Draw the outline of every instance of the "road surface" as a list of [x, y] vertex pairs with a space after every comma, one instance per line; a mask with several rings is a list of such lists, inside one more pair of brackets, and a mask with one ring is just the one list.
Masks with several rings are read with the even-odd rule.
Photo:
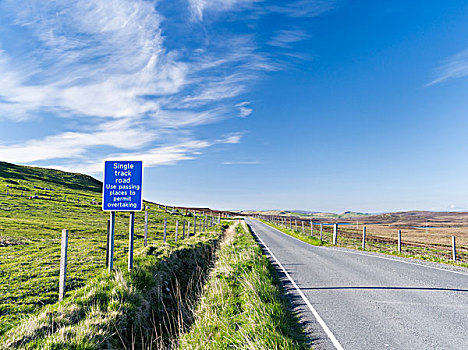
[[316, 334], [316, 345], [318, 349], [430, 349], [468, 349], [468, 271], [451, 271], [441, 266], [440, 268], [414, 263], [409, 260], [395, 259], [386, 255], [369, 254], [364, 252], [350, 250], [311, 246], [255, 220], [246, 219], [272, 260], [277, 259], [277, 268], [284, 268], [293, 282], [287, 281], [294, 286], [295, 299], [302, 303], [302, 315], [308, 323], [315, 324]]

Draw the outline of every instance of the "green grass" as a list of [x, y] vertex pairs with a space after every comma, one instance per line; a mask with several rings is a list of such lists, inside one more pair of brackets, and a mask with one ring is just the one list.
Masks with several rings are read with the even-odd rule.
[[[401, 254], [397, 251], [395, 246], [383, 243], [367, 241], [365, 251], [377, 252], [389, 255], [411, 258], [464, 267], [468, 267], [468, 263], [458, 261], [455, 262], [447, 258], [439, 257], [447, 252], [431, 248], [415, 247], [404, 246]], [[286, 228], [264, 220], [259, 220], [266, 224], [300, 240], [313, 245], [334, 246], [332, 243], [332, 226], [324, 227], [322, 240], [319, 239], [319, 230], [315, 227], [313, 236], [294, 229]], [[338, 246], [359, 250], [362, 250], [362, 240], [353, 238], [345, 237], [339, 235], [337, 240]], [[346, 231], [346, 229], [340, 228], [341, 231]]]
[[[55, 170], [19, 166], [0, 162], [0, 337], [13, 328], [24, 326], [25, 319], [41, 317], [48, 308], [54, 312], [58, 298], [58, 285], [61, 229], [69, 229], [69, 241], [67, 279], [67, 298], [73, 298], [78, 291], [77, 299], [87, 300], [85, 289], [96, 285], [98, 296], [116, 288], [114, 276], [106, 274], [105, 263], [106, 229], [108, 214], [101, 211], [100, 205], [92, 204], [92, 200], [101, 201], [101, 183], [86, 175], [67, 173]], [[219, 226], [210, 234], [198, 235], [183, 242], [174, 242], [176, 220], [184, 220], [182, 216], [166, 214], [150, 202], [149, 219], [148, 249], [143, 248], [144, 213], [136, 213], [135, 230], [135, 255], [136, 271], [141, 271], [141, 265], [159, 264], [164, 255], [159, 253], [162, 248], [163, 220], [168, 219], [168, 245], [163, 249], [183, 249], [191, 251], [190, 247], [220, 234]], [[126, 271], [128, 248], [128, 214], [118, 213], [116, 217], [115, 268]], [[76, 304], [64, 302], [71, 309], [77, 309]], [[25, 196], [37, 195], [40, 199], [29, 199]], [[35, 187], [54, 189], [54, 191], [36, 189]], [[125, 281], [133, 276], [123, 274]], [[13, 330], [18, 338], [21, 332]], [[86, 315], [80, 322], [89, 319]], [[192, 222], [194, 218], [186, 218]], [[99, 308], [95, 312], [101, 312]]]
[[203, 275], [209, 266], [213, 255], [213, 246], [219, 235], [214, 232], [210, 234], [195, 236], [177, 244], [144, 248], [135, 255], [135, 268], [130, 272], [118, 269], [114, 274], [102, 271], [83, 288], [77, 290], [62, 302], [43, 308], [37, 315], [33, 315], [5, 334], [0, 341], [0, 348], [31, 349], [97, 349], [150, 348], [161, 349], [170, 344], [191, 318], [190, 308], [185, 301], [197, 291], [197, 284], [201, 283]]
[[188, 333], [180, 338], [179, 349], [304, 349], [309, 348], [306, 337], [303, 332], [296, 317], [290, 310], [290, 304], [283, 294], [276, 272], [250, 233], [238, 225], [235, 234], [228, 235], [218, 251], [216, 264], [205, 287], [203, 296], [198, 304], [195, 315], [195, 322]]

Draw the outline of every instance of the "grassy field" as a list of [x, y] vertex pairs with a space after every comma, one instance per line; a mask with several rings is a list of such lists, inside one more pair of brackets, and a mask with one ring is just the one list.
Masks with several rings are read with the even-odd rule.
[[[85, 286], [98, 276], [105, 272], [106, 238], [106, 229], [108, 214], [103, 213], [99, 204], [101, 193], [101, 183], [85, 175], [68, 173], [47, 169], [23, 167], [0, 162], [0, 337], [9, 330], [19, 325], [24, 318], [39, 313], [44, 306], [56, 303], [58, 299], [58, 285], [61, 229], [69, 229], [69, 241], [67, 283], [68, 296]], [[176, 220], [185, 220], [183, 216], [166, 214], [155, 205], [150, 204], [148, 242], [150, 247], [161, 247], [162, 243], [164, 218], [168, 219], [168, 246], [174, 249], [184, 244], [174, 242]], [[115, 265], [117, 269], [126, 270], [128, 247], [128, 214], [116, 214]], [[148, 255], [143, 246], [144, 213], [137, 213], [135, 223], [135, 251], [139, 254]], [[191, 243], [195, 243], [202, 238], [199, 234]], [[185, 218], [193, 222], [194, 218]], [[217, 236], [221, 232], [217, 229]]]
[[296, 317], [291, 313], [289, 301], [284, 297], [275, 271], [250, 233], [248, 228], [239, 226], [227, 234], [218, 251], [216, 265], [211, 272], [202, 297], [197, 307], [195, 315], [195, 322], [188, 333], [180, 338], [179, 349], [266, 349], [305, 349], [310, 347]]

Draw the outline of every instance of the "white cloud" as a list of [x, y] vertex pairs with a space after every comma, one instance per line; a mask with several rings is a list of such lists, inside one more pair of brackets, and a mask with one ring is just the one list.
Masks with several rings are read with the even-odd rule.
[[2, 85], [0, 95], [4, 102], [0, 106], [0, 116], [8, 116], [12, 106], [17, 110], [17, 118], [24, 119], [32, 116], [40, 110], [46, 108], [71, 112], [77, 115], [104, 117], [130, 117], [157, 110], [158, 105], [154, 103], [143, 103], [140, 96], [154, 94], [171, 94], [179, 92], [185, 83], [186, 65], [176, 61], [173, 54], [165, 52], [162, 46], [163, 40], [160, 33], [160, 19], [152, 4], [146, 1], [128, 1], [122, 0], [110, 1], [101, 0], [92, 2], [80, 1], [67, 1], [55, 2], [46, 7], [43, 2], [33, 1], [25, 7], [20, 3], [7, 2], [11, 11], [18, 11], [17, 25], [21, 25], [37, 39], [37, 47], [31, 54], [20, 59], [21, 66], [7, 56], [0, 60], [0, 72], [9, 72], [7, 85]]
[[226, 138], [219, 139], [215, 142], [219, 143], [232, 144], [236, 144], [240, 143], [242, 136], [243, 135], [239, 133], [235, 133], [227, 136], [224, 137]]
[[430, 86], [444, 82], [451, 79], [462, 78], [468, 76], [468, 49], [467, 49], [445, 60], [445, 61], [437, 70], [437, 77], [427, 84], [426, 86]]
[[60, 158], [83, 158], [91, 148], [99, 146], [108, 146], [120, 149], [138, 149], [148, 144], [156, 138], [156, 133], [134, 124], [128, 118], [115, 121], [107, 122], [100, 125], [96, 131], [92, 132], [66, 132], [59, 134], [46, 137], [42, 139], [34, 139], [30, 140], [25, 143], [10, 145], [1, 145], [0, 150], [0, 159], [9, 162], [18, 162], [27, 163]]
[[254, 109], [246, 107], [251, 103], [249, 102], [245, 101], [236, 105], [236, 106], [239, 110], [239, 117], [244, 118], [245, 118], [250, 115], [253, 111], [253, 110]]
[[[184, 160], [192, 160], [199, 156], [203, 150], [218, 144], [227, 143], [239, 143], [242, 135], [231, 135], [214, 141], [200, 140], [193, 140], [187, 139], [173, 144], [155, 147], [141, 151], [119, 153], [111, 154], [107, 158], [115, 160], [130, 160], [135, 159], [143, 161], [145, 167], [164, 165], [172, 165]], [[61, 165], [53, 165], [49, 167], [67, 171], [78, 172], [83, 172], [93, 174], [98, 174], [102, 172], [102, 164], [106, 158], [102, 157], [96, 157], [92, 159], [80, 159], [65, 166]]]
[[335, 7], [335, 0], [282, 0], [271, 3], [271, 1], [255, 0], [189, 0], [190, 7], [193, 17], [199, 20], [203, 20], [204, 12], [215, 12], [238, 11], [248, 9], [251, 13], [257, 13], [257, 16], [267, 13], [279, 13], [293, 18], [304, 17], [315, 17], [329, 11]]
[[280, 4], [282, 5], [273, 5], [267, 6], [269, 11], [280, 13], [294, 18], [303, 17], [316, 17], [322, 14], [331, 10], [335, 7], [335, 0], [299, 0], [297, 1], [285, 1]]
[[[232, 134], [220, 139], [197, 141], [193, 133], [194, 127], [237, 116], [245, 118], [253, 112], [248, 102], [239, 102], [254, 82], [267, 72], [283, 69], [284, 65], [263, 51], [255, 34], [221, 33], [206, 27], [204, 22], [189, 22], [186, 27], [198, 26], [202, 34], [178, 41], [165, 32], [171, 19], [164, 17], [156, 9], [157, 1], [141, 0], [63, 0], [46, 2], [35, 0], [25, 3], [12, 0], [0, 1], [1, 28], [6, 27], [16, 32], [21, 45], [5, 45], [7, 38], [0, 38], [0, 123], [6, 119], [21, 122], [48, 124], [47, 115], [53, 114], [54, 120], [62, 118], [64, 122], [56, 133], [20, 142], [0, 142], [0, 159], [20, 163], [55, 163], [61, 168], [97, 169], [95, 164], [108, 156], [133, 155], [147, 159], [148, 164], [169, 164], [186, 159], [191, 159], [204, 149], [219, 144], [235, 144], [240, 142], [241, 134]], [[194, 17], [202, 20], [205, 13], [228, 11], [249, 13], [280, 12], [292, 17], [299, 15], [301, 10], [306, 17], [324, 10], [326, 1], [294, 1], [275, 6], [259, 0], [188, 0]], [[280, 47], [301, 40], [307, 35], [298, 30], [277, 32], [271, 41]], [[43, 125], [38, 125], [41, 135], [49, 130]]]
[[221, 163], [224, 165], [253, 165], [260, 164], [260, 162], [258, 161], [228, 161]]
[[189, 0], [191, 10], [193, 16], [197, 18], [198, 20], [202, 20], [204, 11], [211, 11], [218, 12], [232, 10], [238, 10], [243, 8], [247, 5], [251, 5], [253, 3], [261, 1], [262, 0]]
[[[113, 149], [145, 149], [151, 144], [157, 149], [167, 149], [159, 142], [159, 134], [187, 133], [178, 129], [209, 123], [234, 115], [228, 107], [210, 107], [199, 111], [194, 108], [236, 97], [246, 89], [247, 80], [254, 78], [250, 73], [242, 76], [234, 70], [232, 75], [224, 77], [212, 72], [222, 67], [226, 68], [233, 64], [245, 64], [258, 62], [251, 46], [244, 45], [245, 41], [234, 40], [230, 49], [221, 54], [200, 55], [192, 60], [182, 60], [176, 51], [166, 51], [160, 26], [162, 19], [150, 1], [100, 0], [94, 2], [80, 1], [62, 1], [45, 4], [39, 1], [32, 1], [26, 6], [13, 1], [4, 2], [0, 10], [8, 11], [15, 17], [14, 24], [21, 27], [36, 40], [36, 48], [19, 60], [0, 50], [0, 119], [11, 119], [19, 122], [33, 119], [43, 111], [49, 110], [64, 118], [83, 119], [95, 126], [84, 130], [67, 131], [22, 143], [1, 143], [0, 158], [7, 161], [27, 163], [56, 159], [93, 158], [90, 153], [97, 147], [109, 147]], [[185, 157], [168, 157], [175, 161]], [[183, 152], [188, 147], [180, 147], [178, 152]], [[154, 158], [154, 152], [147, 151], [149, 156]], [[236, 51], [236, 45], [243, 47]]]
[[298, 42], [304, 40], [310, 36], [301, 29], [295, 29], [293, 30], [278, 30], [268, 43], [270, 45], [285, 48], [290, 48], [292, 43]]

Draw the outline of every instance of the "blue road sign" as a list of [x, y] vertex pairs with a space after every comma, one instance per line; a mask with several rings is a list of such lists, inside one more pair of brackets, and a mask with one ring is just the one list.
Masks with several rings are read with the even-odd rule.
[[142, 180], [143, 170], [142, 161], [105, 161], [104, 172], [103, 197], [103, 202], [102, 209], [105, 211], [142, 211]]

